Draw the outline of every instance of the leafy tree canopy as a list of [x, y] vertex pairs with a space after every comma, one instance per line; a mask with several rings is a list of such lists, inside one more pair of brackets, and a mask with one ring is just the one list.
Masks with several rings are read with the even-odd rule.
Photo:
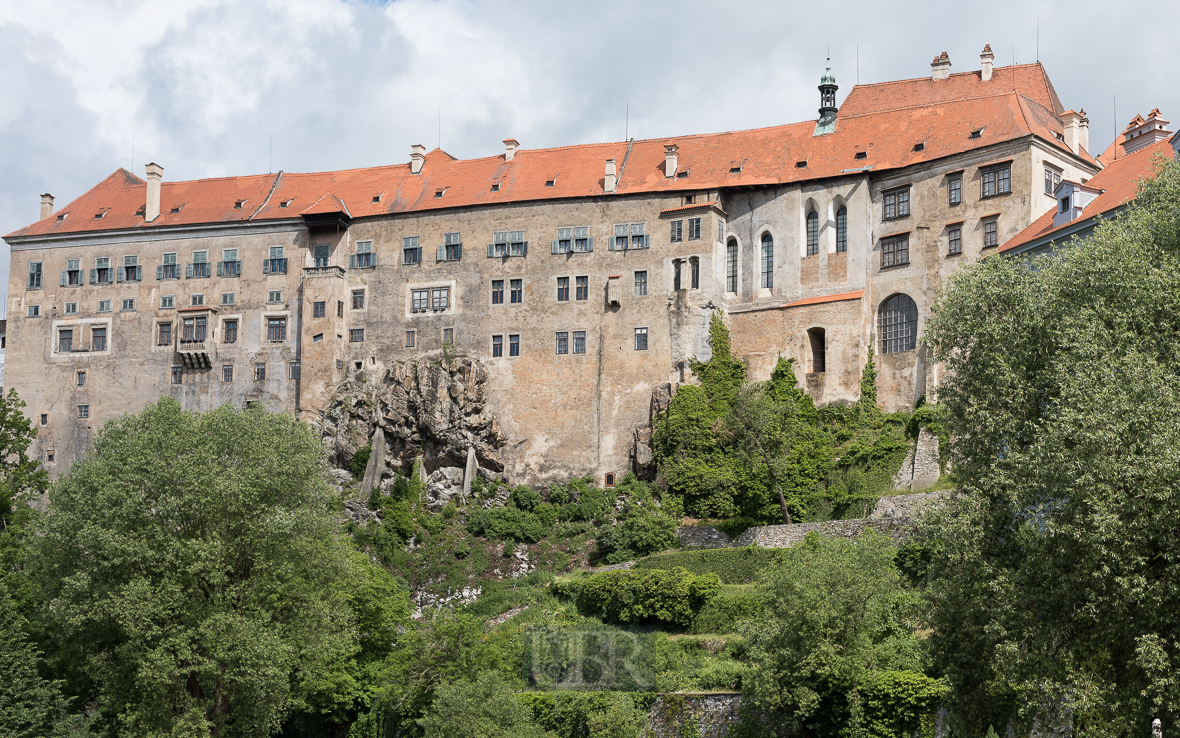
[[439, 689], [430, 713], [419, 721], [425, 732], [426, 738], [556, 738], [556, 734], [536, 726], [532, 720], [532, 711], [514, 698], [511, 688], [494, 672], [484, 672], [475, 679], [442, 685]]

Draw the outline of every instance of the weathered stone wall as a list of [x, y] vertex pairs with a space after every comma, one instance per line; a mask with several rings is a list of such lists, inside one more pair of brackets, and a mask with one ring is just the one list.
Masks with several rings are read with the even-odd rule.
[[912, 490], [917, 491], [931, 486], [937, 482], [941, 475], [939, 460], [940, 439], [927, 428], [922, 428], [916, 442], [910, 449], [903, 464], [893, 479], [893, 488], [897, 490]]
[[714, 548], [722, 548], [731, 546], [732, 542], [729, 536], [716, 528], [711, 526], [679, 526], [677, 530], [677, 537], [679, 545], [686, 548], [699, 548], [703, 549]]
[[[728, 738], [731, 732], [742, 720], [742, 694], [734, 692], [712, 693], [680, 693], [660, 695], [649, 710], [648, 717], [649, 724], [647, 735], [652, 738]], [[779, 738], [785, 738], [790, 735], [783, 724], [769, 716], [756, 714], [751, 717], [760, 724], [759, 734]]]

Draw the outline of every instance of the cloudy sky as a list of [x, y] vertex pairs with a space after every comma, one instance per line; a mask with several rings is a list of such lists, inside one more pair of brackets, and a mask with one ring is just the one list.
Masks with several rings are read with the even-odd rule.
[[[526, 148], [748, 128], [811, 119], [819, 106], [816, 85], [829, 49], [842, 97], [858, 79], [865, 83], [928, 75], [930, 59], [945, 49], [957, 71], [977, 70], [983, 43], [991, 43], [998, 64], [1035, 61], [1038, 51], [1065, 106], [1086, 109], [1091, 119], [1091, 148], [1100, 152], [1115, 135], [1114, 94], [1120, 128], [1136, 114], [1158, 106], [1165, 115], [1180, 115], [1180, 88], [1173, 78], [1180, 5], [1159, 4], [1151, 20], [1111, 2], [819, 2], [753, 1], [607, 2], [404, 0], [388, 3], [325, 0], [0, 0], [0, 235], [38, 219], [40, 192], [55, 194], [59, 208], [121, 166], [142, 176], [145, 162], [159, 162], [169, 180], [264, 172], [338, 169], [407, 161], [411, 144], [438, 145], [461, 159], [502, 152], [501, 139], [514, 136]], [[7, 249], [2, 249], [0, 271], [6, 285]]]

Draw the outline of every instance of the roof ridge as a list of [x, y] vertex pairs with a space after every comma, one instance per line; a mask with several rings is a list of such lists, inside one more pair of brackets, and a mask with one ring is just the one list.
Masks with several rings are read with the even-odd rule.
[[268, 204], [283, 176], [283, 172], [281, 169], [275, 177], [271, 185], [267, 195], [262, 204], [258, 206], [255, 211], [248, 216], [247, 220], [253, 220]]
[[[897, 80], [881, 81], [883, 82], [856, 84], [849, 92], [849, 96], [857, 87], [872, 87], [906, 83], [918, 81], [931, 81], [931, 76], [926, 76]], [[1032, 63], [998, 66], [993, 69], [993, 75], [997, 72], [1003, 70], [1009, 70], [1027, 67], [1039, 67], [1044, 75], [1044, 69], [1042, 64], [1038, 61]], [[950, 74], [949, 78], [974, 74], [978, 76], [979, 70], [968, 71]]]

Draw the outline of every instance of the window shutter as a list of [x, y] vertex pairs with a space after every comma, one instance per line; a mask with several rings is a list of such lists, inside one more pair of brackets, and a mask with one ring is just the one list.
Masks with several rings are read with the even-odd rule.
[[455, 244], [455, 251], [457, 260], [462, 260], [462, 244]]
[[644, 249], [650, 248], [650, 235], [644, 235], [643, 246]]
[[286, 274], [288, 270], [288, 259], [284, 257], [281, 261], [281, 273]]
[[558, 247], [559, 249], [559, 243], [556, 239], [551, 242], [551, 254], [558, 254], [559, 252]]
[[194, 265], [191, 263], [186, 264], [186, 278], [190, 279], [194, 277]]
[[487, 254], [488, 258], [494, 258], [494, 244], [488, 244], [487, 249]]
[[526, 241], [522, 243], [522, 248], [521, 255], [523, 256], [527, 256], [528, 246], [528, 242]]
[[60, 286], [67, 286], [67, 272], [63, 271], [60, 274]]
[[137, 281], [141, 280], [141, 276], [142, 272], [141, 273], [142, 266], [137, 266], [133, 268], [135, 269], [134, 275], [134, 279]]
[[263, 266], [263, 274], [269, 274], [270, 263], [269, 259], [264, 259]]
[[356, 269], [356, 256], [357, 255], [353, 254], [349, 256], [349, 269]]
[[417, 263], [421, 264], [423, 260], [423, 247], [420, 246], [416, 249], [417, 253]]
[[163, 276], [163, 266], [158, 264], [157, 269], [157, 280], [162, 280]]
[[217, 264], [217, 276], [219, 277], [223, 276], [224, 268], [224, 262], [219, 261]]
[[125, 267], [117, 267], [117, 281], [121, 283], [121, 282], [125, 281]]
[[446, 245], [441, 244], [436, 247], [436, 261], [446, 261]]
[[589, 238], [588, 240], [587, 238], [587, 251], [592, 253], [594, 245], [594, 240], [593, 238]]
[[89, 273], [89, 283], [93, 285], [97, 283], [97, 269], [91, 269]]
[[378, 255], [374, 252], [370, 252], [370, 266], [376, 267], [378, 260]]

